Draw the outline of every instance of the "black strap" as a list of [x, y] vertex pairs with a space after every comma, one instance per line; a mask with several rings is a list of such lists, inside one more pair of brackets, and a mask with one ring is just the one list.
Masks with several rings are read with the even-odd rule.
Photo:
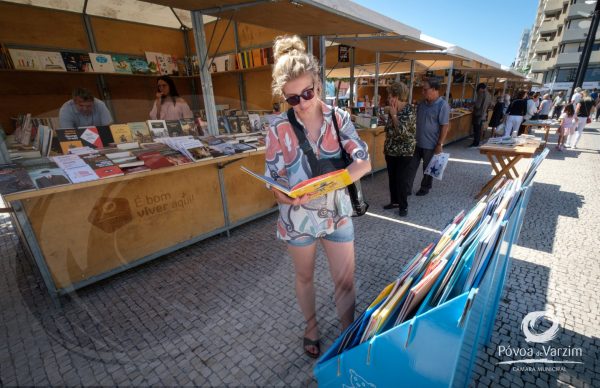
[[350, 156], [345, 150], [342, 144], [341, 140], [340, 133], [336, 116], [336, 111], [335, 107], [332, 107], [332, 119], [336, 133], [339, 145], [341, 152], [342, 158], [346, 164], [347, 167], [352, 161], [351, 157]]
[[299, 145], [302, 150], [307, 157], [311, 170], [313, 177], [320, 175], [320, 170], [318, 161], [311, 145], [305, 134], [304, 130], [302, 126], [297, 120], [293, 111], [293, 108], [290, 108], [287, 112], [287, 116], [290, 123], [291, 123], [297, 138], [298, 138]]

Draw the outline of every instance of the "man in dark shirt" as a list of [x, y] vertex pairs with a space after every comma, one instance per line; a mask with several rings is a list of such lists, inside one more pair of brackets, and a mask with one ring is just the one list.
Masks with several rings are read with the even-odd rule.
[[472, 114], [473, 134], [473, 143], [468, 147], [478, 147], [480, 142], [482, 129], [483, 124], [487, 121], [487, 112], [491, 103], [492, 98], [490, 94], [487, 90], [487, 86], [483, 83], [479, 83], [477, 87], [477, 95]]

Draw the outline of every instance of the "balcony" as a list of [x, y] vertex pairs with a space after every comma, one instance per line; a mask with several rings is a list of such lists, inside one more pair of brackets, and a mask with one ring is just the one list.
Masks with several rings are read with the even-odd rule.
[[[556, 66], [564, 67], [567, 66], [575, 66], [579, 64], [581, 55], [581, 52], [573, 52], [571, 53], [563, 53], [559, 54], [556, 58]], [[600, 63], [600, 51], [593, 51], [590, 57], [589, 64], [596, 64]]]
[[548, 52], [552, 51], [552, 49], [558, 46], [558, 40], [556, 39], [552, 41], [543, 41], [541, 40], [536, 43], [534, 47], [534, 52], [537, 53], [541, 53]]
[[552, 58], [548, 60], [536, 60], [531, 62], [530, 66], [530, 71], [533, 73], [540, 73], [545, 71], [554, 66], [556, 62], [556, 58]]
[[546, 21], [542, 22], [542, 23], [539, 29], [539, 33], [541, 34], [550, 33], [557, 30], [560, 23], [559, 20], [553, 19], [554, 20]]
[[590, 17], [591, 13], [594, 11], [595, 5], [594, 3], [590, 4], [585, 4], [584, 0], [571, 5], [570, 6], [567, 14], [567, 18], [571, 19], [573, 18]]
[[563, 7], [564, 0], [548, 0], [544, 9], [544, 13], [549, 14], [556, 13], [557, 11], [561, 11]]
[[[563, 32], [562, 43], [565, 43], [581, 41], [585, 41], [586, 39], [589, 28], [589, 22], [586, 27], [582, 28], [578, 28], [577, 26], [573, 26], [573, 21], [571, 27]], [[600, 39], [600, 29], [596, 35], [595, 39], [597, 40]]]

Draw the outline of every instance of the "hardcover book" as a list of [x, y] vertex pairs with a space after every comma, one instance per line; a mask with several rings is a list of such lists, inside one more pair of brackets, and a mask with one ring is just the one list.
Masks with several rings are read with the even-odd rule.
[[152, 138], [150, 132], [146, 123], [144, 122], [131, 122], [127, 124], [129, 127], [134, 140], [140, 143], [148, 143], [152, 142]]
[[112, 55], [113, 67], [114, 65], [115, 72], [119, 73], [132, 74], [131, 64], [129, 62], [129, 56], [127, 55]]
[[38, 51], [38, 58], [41, 66], [43, 70], [52, 71], [66, 71], [65, 63], [63, 62], [63, 58], [59, 52], [50, 52]]
[[70, 184], [70, 181], [64, 172], [55, 162], [48, 158], [37, 159], [27, 160], [20, 163], [21, 166], [26, 169], [27, 172], [37, 188], [41, 189], [49, 187]]
[[110, 159], [103, 155], [99, 154], [93, 154], [91, 155], [85, 155], [81, 156], [82, 160], [90, 166], [94, 171], [99, 178], [106, 178], [115, 176], [124, 175], [121, 169], [113, 163]]
[[167, 120], [165, 121], [168, 133], [170, 137], [174, 137], [183, 136], [183, 131], [179, 120]]
[[43, 70], [39, 59], [36, 51], [30, 50], [26, 50], [8, 48], [15, 69], [34, 70]]
[[79, 127], [76, 131], [80, 140], [81, 140], [83, 145], [90, 147], [95, 149], [104, 147], [99, 131], [96, 127]]
[[94, 72], [110, 73], [114, 73], [115, 69], [113, 65], [112, 57], [107, 54], [91, 53], [89, 54], [92, 67]]
[[174, 164], [170, 161], [158, 151], [148, 151], [138, 155], [138, 158], [144, 162], [145, 166], [151, 169], [156, 169], [173, 166]]
[[182, 130], [183, 136], [201, 136], [204, 134], [199, 127], [197, 120], [198, 119], [181, 119], [179, 120]]
[[67, 71], [72, 72], [93, 72], [93, 69], [89, 55], [87, 53], [67, 52], [61, 52], [62, 57]]
[[83, 144], [79, 137], [76, 129], [57, 129], [56, 134], [60, 146], [61, 152], [65, 155], [69, 154], [69, 148], [75, 148], [82, 147]]
[[133, 74], [151, 74], [151, 69], [150, 71], [147, 61], [140, 57], [129, 57], [128, 60], [130, 64], [131, 68]]
[[132, 132], [131, 134], [130, 127], [126, 124], [113, 124], [109, 126], [115, 143], [118, 144], [124, 143], [128, 143], [133, 141]]
[[0, 194], [4, 195], [17, 192], [35, 190], [36, 187], [26, 170], [16, 164], [0, 164]]
[[257, 174], [242, 166], [241, 169], [252, 176], [278, 190], [292, 198], [297, 198], [308, 194], [312, 199], [326, 194], [332, 191], [340, 189], [345, 187], [352, 183], [351, 177], [346, 169], [339, 170], [306, 180], [298, 184], [291, 188], [286, 187], [269, 177]]
[[165, 120], [149, 120], [147, 121], [150, 132], [150, 133], [153, 139], [165, 137], [169, 137], [169, 134]]

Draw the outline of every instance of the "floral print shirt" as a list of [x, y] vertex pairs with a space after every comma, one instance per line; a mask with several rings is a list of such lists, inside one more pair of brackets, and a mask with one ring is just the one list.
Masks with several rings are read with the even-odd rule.
[[[284, 240], [292, 240], [310, 236], [318, 238], [331, 233], [348, 222], [352, 212], [351, 202], [346, 189], [340, 189], [323, 196], [319, 197], [301, 206], [295, 206], [284, 204], [279, 204], [279, 216], [277, 224], [277, 238]], [[299, 142], [287, 117], [287, 112], [276, 116], [266, 137], [266, 170], [265, 175], [269, 176], [290, 188], [312, 176], [308, 159], [299, 146]], [[319, 137], [316, 144], [309, 140], [317, 159], [332, 158], [341, 158], [341, 152], [332, 119], [332, 108], [321, 102], [324, 116], [324, 120]], [[348, 113], [336, 108], [335, 113], [340, 133], [341, 143], [347, 153], [354, 159], [368, 160], [369, 156], [366, 143], [361, 140], [358, 135]], [[298, 122], [303, 123], [296, 115]]]
[[402, 110], [397, 113], [398, 123], [398, 128], [394, 127], [393, 121], [391, 116], [389, 117], [385, 127], [386, 138], [384, 144], [384, 153], [389, 156], [397, 157], [406, 156], [412, 156], [416, 145], [416, 112], [414, 107], [407, 103]]

